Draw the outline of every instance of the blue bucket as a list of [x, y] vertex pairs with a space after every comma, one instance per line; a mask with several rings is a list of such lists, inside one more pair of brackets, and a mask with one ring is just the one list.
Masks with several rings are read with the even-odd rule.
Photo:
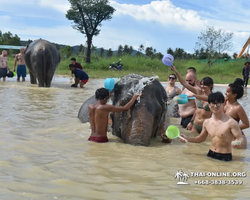
[[110, 93], [114, 88], [115, 83], [115, 79], [113, 78], [106, 78], [104, 83], [104, 87], [109, 90]]

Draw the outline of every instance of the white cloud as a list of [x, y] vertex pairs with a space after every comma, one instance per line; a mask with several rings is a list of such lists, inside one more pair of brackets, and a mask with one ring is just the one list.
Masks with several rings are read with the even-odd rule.
[[66, 13], [67, 9], [68, 11], [70, 7], [70, 5], [69, 1], [63, 0], [53, 0], [53, 2], [52, 4], [52, 0], [40, 0], [39, 3], [39, 5], [46, 7], [50, 7], [56, 10], [60, 11], [64, 13]]
[[188, 29], [199, 29], [207, 24], [207, 20], [202, 20], [196, 11], [182, 9], [173, 5], [172, 1], [166, 0], [168, 1], [153, 1], [149, 4], [142, 5], [124, 4], [120, 4], [114, 1], [111, 1], [112, 6], [116, 9], [115, 15], [128, 15], [140, 21], [150, 21], [162, 23], [164, 25], [178, 25]]

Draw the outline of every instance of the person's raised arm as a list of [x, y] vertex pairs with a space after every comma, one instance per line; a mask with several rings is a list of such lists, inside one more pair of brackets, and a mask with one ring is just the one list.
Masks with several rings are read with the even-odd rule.
[[241, 105], [238, 111], [238, 115], [240, 119], [242, 122], [242, 124], [240, 124], [240, 128], [241, 130], [249, 128], [249, 120], [247, 116], [245, 111]]
[[185, 81], [185, 80], [179, 73], [174, 66], [171, 66], [171, 70], [173, 70], [176, 74], [181, 84], [186, 88], [192, 92], [196, 94], [199, 94], [198, 88], [192, 86]]
[[130, 101], [124, 106], [119, 106], [107, 105], [103, 108], [107, 110], [109, 111], [107, 112], [117, 112], [126, 111], [130, 109], [134, 103], [136, 99], [141, 95], [138, 94], [134, 94], [134, 95]]
[[208, 102], [208, 96], [204, 95], [194, 94], [193, 97], [195, 97], [197, 99], [202, 100]]

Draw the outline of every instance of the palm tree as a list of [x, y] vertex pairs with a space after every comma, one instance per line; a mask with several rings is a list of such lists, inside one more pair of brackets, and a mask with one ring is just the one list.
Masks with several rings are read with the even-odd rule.
[[139, 47], [138, 51], [142, 52], [143, 50], [144, 52], [144, 45], [142, 43]]
[[188, 180], [189, 176], [188, 174], [184, 173], [183, 174], [183, 182], [186, 182]]
[[174, 178], [177, 179], [179, 179], [181, 182], [181, 180], [183, 176], [183, 171], [182, 170], [178, 170], [180, 171], [176, 171], [178, 172], [176, 173]]

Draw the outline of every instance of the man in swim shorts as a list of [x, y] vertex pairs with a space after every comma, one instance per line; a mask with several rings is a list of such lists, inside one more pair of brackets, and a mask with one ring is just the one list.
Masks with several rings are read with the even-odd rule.
[[7, 72], [9, 68], [7, 58], [7, 51], [5, 50], [3, 50], [1, 55], [0, 56], [0, 81], [2, 77], [3, 79], [4, 82], [6, 80]]
[[88, 74], [82, 70], [81, 70], [77, 68], [75, 68], [75, 65], [71, 64], [70, 63], [69, 67], [72, 72], [73, 74], [74, 72], [75, 78], [75, 83], [70, 86], [73, 87], [77, 87], [77, 86], [79, 83], [80, 81], [80, 86], [82, 89], [84, 85], [88, 82], [89, 78]]
[[100, 143], [108, 142], [107, 134], [108, 122], [108, 117], [110, 112], [120, 112], [129, 110], [132, 106], [139, 95], [135, 94], [129, 102], [124, 106], [118, 106], [108, 105], [106, 104], [110, 96], [110, 94], [108, 90], [104, 88], [98, 88], [95, 93], [95, 97], [98, 103], [89, 105], [88, 109], [89, 111], [89, 116], [91, 128], [91, 134], [88, 140]]
[[[234, 146], [240, 146], [243, 141], [242, 133], [237, 122], [223, 111], [223, 104], [225, 100], [223, 95], [220, 91], [215, 93], [211, 93], [208, 97], [209, 107], [213, 114], [212, 118], [207, 119], [204, 121], [202, 130], [201, 134], [196, 137], [189, 138], [181, 133], [182, 138], [183, 137], [189, 142], [196, 143], [200, 143], [205, 141], [208, 135], [211, 139], [211, 142], [209, 151], [207, 155], [208, 157], [224, 161], [232, 161], [232, 149], [231, 144], [235, 137], [238, 143]], [[185, 142], [183, 139], [179, 138], [180, 141]]]
[[[196, 109], [196, 104], [194, 100], [189, 100], [188, 103], [184, 104], [179, 104], [179, 112], [181, 119], [181, 124], [183, 128], [187, 128], [187, 126], [190, 122], [193, 117], [194, 114]], [[196, 78], [195, 74], [192, 72], [188, 72], [186, 76], [186, 82], [191, 85], [197, 87], [195, 82]], [[189, 96], [193, 96], [194, 94], [194, 93], [190, 91], [186, 88], [185, 87], [181, 94], [185, 94]]]
[[16, 54], [15, 59], [13, 72], [14, 71], [15, 73], [16, 63], [18, 63], [17, 70], [17, 81], [20, 82], [20, 78], [22, 75], [22, 79], [23, 83], [25, 81], [26, 73], [26, 68], [24, 54], [25, 50], [26, 49], [22, 48], [21, 47], [20, 52], [19, 54]]

